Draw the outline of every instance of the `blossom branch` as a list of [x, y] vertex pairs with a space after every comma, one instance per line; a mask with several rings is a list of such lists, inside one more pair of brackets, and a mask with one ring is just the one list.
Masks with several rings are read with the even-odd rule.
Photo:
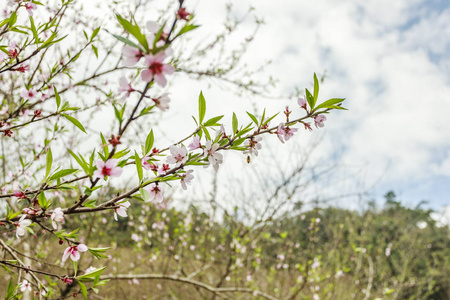
[[[22, 268], [28, 269], [25, 265], [20, 259], [2, 239], [0, 239], [0, 243], [3, 248], [16, 260], [17, 260], [21, 267], [23, 267], [19, 269], [24, 269]], [[31, 275], [38, 285], [42, 286], [45, 291], [47, 291], [43, 284], [42, 283], [39, 279], [34, 273], [33, 271], [29, 271]]]
[[253, 290], [248, 288], [236, 287], [229, 287], [217, 288], [198, 281], [174, 275], [154, 274], [137, 274], [133, 275], [123, 274], [118, 275], [105, 275], [100, 277], [101, 280], [109, 279], [110, 280], [127, 280], [131, 279], [152, 280], [166, 280], [180, 282], [195, 286], [204, 289], [213, 293], [225, 299], [230, 299], [222, 293], [246, 293], [251, 294], [255, 296], [259, 296], [265, 299], [274, 300], [278, 300], [278, 298], [272, 296], [266, 293], [262, 292], [258, 290]]

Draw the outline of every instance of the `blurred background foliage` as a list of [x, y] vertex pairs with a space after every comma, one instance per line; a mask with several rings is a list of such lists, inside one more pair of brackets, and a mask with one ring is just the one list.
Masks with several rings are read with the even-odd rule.
[[[278, 299], [450, 299], [450, 229], [446, 226], [439, 226], [430, 215], [433, 211], [421, 209], [420, 205], [414, 208], [404, 207], [396, 198], [394, 192], [387, 192], [383, 207], [376, 207], [375, 203], [368, 201], [366, 208], [356, 211], [333, 207], [299, 210], [254, 226], [249, 226], [238, 220], [236, 216], [225, 214], [221, 220], [213, 219], [210, 214], [191, 205], [187, 211], [180, 211], [175, 208], [163, 210], [153, 207], [135, 205], [128, 210], [129, 218], [119, 218], [118, 222], [113, 221], [112, 212], [96, 215], [81, 215], [79, 219], [71, 218], [64, 226], [68, 228], [89, 228], [85, 243], [95, 240], [95, 244], [113, 248], [114, 258], [98, 261], [87, 255], [80, 261], [79, 269], [84, 270], [91, 266], [108, 266], [104, 277], [112, 280], [101, 292], [102, 299], [264, 299], [256, 291], [260, 291]], [[43, 261], [62, 251], [53, 239], [35, 239], [32, 248]], [[57, 283], [62, 290], [67, 290], [66, 295], [73, 295], [77, 288]], [[59, 266], [48, 264], [39, 267], [44, 270], [54, 270]], [[196, 282], [200, 282], [218, 291], [212, 292], [198, 286]], [[7, 272], [1, 271], [2, 280], [1, 289], [7, 282]], [[193, 282], [179, 282], [180, 277]], [[240, 287], [241, 292], [236, 291], [234, 287]]]

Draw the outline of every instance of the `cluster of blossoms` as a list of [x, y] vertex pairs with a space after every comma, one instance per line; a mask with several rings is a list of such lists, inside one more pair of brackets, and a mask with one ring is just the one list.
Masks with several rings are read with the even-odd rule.
[[[26, 3], [24, 5], [27, 11], [30, 16], [33, 16], [33, 10], [37, 9], [37, 5], [31, 0], [30, 0], [27, 2], [23, 1]], [[16, 4], [22, 2], [19, 0], [8, 0], [7, 6], [14, 6]]]
[[[140, 58], [144, 58], [144, 69], [141, 73], [141, 79], [147, 83], [154, 81], [161, 86], [165, 87], [167, 83], [167, 80], [165, 76], [174, 73], [175, 69], [172, 65], [164, 62], [168, 56], [174, 54], [170, 47], [163, 50], [157, 49], [164, 46], [167, 35], [163, 30], [159, 40], [155, 43], [156, 49], [149, 48], [151, 53], [145, 55], [142, 50], [128, 45], [124, 47], [122, 52], [125, 58], [123, 65], [128, 67], [132, 67], [142, 59]], [[147, 42], [149, 46], [153, 47], [154, 43], [155, 35], [159, 30], [159, 25], [155, 22], [147, 22], [147, 28], [149, 32], [147, 35]]]

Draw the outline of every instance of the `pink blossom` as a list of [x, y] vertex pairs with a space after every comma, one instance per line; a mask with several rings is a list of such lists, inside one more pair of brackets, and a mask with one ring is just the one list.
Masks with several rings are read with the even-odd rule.
[[187, 170], [185, 174], [181, 175], [181, 178], [180, 183], [183, 189], [186, 190], [187, 190], [187, 185], [185, 184], [190, 184], [191, 182], [194, 178], [193, 174], [192, 176], [193, 170]]
[[125, 45], [122, 51], [122, 52], [125, 58], [124, 62], [123, 60], [123, 65], [129, 67], [131, 67], [135, 65], [144, 55], [141, 51], [141, 50], [138, 49], [127, 45], [126, 47]]
[[306, 110], [307, 106], [307, 101], [303, 98], [298, 98], [298, 103], [300, 107]]
[[189, 150], [192, 151], [197, 149], [202, 148], [202, 146], [200, 142], [200, 140], [198, 136], [194, 136], [193, 139], [193, 140], [188, 146]]
[[73, 280], [69, 278], [66, 277], [62, 279], [63, 282], [69, 285], [71, 285], [73, 282]]
[[2, 62], [9, 56], [7, 54], [2, 51], [0, 51], [0, 62]]
[[85, 252], [89, 249], [88, 248], [87, 246], [83, 244], [80, 244], [76, 246], [71, 246], [65, 249], [62, 259], [62, 262], [65, 262], [70, 255], [71, 260], [74, 261], [78, 261], [80, 258], [80, 253], [78, 252]]
[[165, 175], [168, 170], [170, 169], [169, 164], [163, 164], [159, 169], [158, 167], [157, 172], [158, 176]]
[[152, 183], [148, 187], [144, 188], [150, 193], [149, 200], [149, 201], [154, 202], [161, 203], [163, 200], [161, 189], [158, 185], [157, 183]]
[[155, 34], [159, 31], [160, 27], [156, 22], [152, 21], [148, 21], [146, 24], [147, 29], [152, 33]]
[[22, 115], [24, 118], [28, 117], [29, 113], [30, 115], [30, 110], [27, 109], [22, 111]]
[[172, 65], [163, 63], [163, 62], [166, 57], [166, 54], [163, 50], [155, 55], [145, 55], [145, 63], [148, 69], [143, 70], [141, 74], [142, 80], [146, 82], [150, 82], [153, 80], [161, 86], [163, 87], [168, 83], [164, 75], [165, 74], [170, 74], [174, 73], [175, 69]]
[[36, 4], [33, 3], [32, 0], [29, 1], [29, 2], [25, 4], [25, 7], [27, 11], [30, 16], [33, 16], [33, 10], [37, 8]]
[[57, 229], [57, 222], [60, 223], [62, 223], [64, 220], [64, 214], [61, 208], [59, 207], [52, 212], [51, 217], [52, 223], [52, 227], [55, 229]]
[[169, 95], [168, 93], [164, 93], [158, 98], [152, 98], [152, 99], [154, 102], [156, 107], [157, 107], [163, 111], [167, 110], [169, 108], [169, 104], [170, 100]]
[[30, 100], [34, 99], [37, 95], [37, 92], [33, 89], [28, 89], [30, 90], [23, 89], [21, 93], [21, 97], [23, 97], [25, 99]]
[[32, 222], [30, 219], [25, 219], [27, 215], [22, 215], [22, 216], [17, 223], [13, 224], [16, 226], [16, 237], [19, 238], [20, 236], [24, 236], [28, 226], [30, 226]]
[[121, 93], [125, 92], [124, 97], [123, 95], [122, 100], [125, 99], [130, 96], [130, 94], [134, 91], [135, 91], [128, 82], [126, 78], [123, 76], [122, 75], [119, 79], [119, 83], [120, 87], [119, 89], [119, 93]]
[[20, 66], [12, 70], [18, 71], [22, 73], [26, 73], [24, 72], [29, 71], [29, 66], [24, 64], [21, 64]]
[[[152, 46], [154, 41], [154, 36], [160, 29], [160, 25], [157, 23], [153, 21], [148, 21], [146, 25], [148, 30], [153, 34], [150, 36], [151, 40], [147, 39], [148, 41], [149, 46]], [[156, 45], [157, 47], [161, 47], [164, 46], [166, 39], [167, 41], [168, 36], [168, 32], [164, 29], [163, 30], [161, 33], [159, 40], [158, 40]]]
[[209, 162], [209, 164], [213, 165], [214, 169], [217, 170], [219, 166], [223, 161], [223, 155], [219, 153], [216, 152], [220, 145], [217, 143], [212, 144], [211, 140], [207, 140], [205, 145], [206, 147], [204, 151], [204, 152], [207, 156], [207, 158]]
[[28, 198], [25, 192], [14, 190], [13, 193], [14, 196], [20, 199], [26, 199]]
[[27, 289], [30, 293], [32, 291], [31, 284], [25, 279], [19, 284], [20, 290], [21, 292], [25, 292]]
[[144, 169], [149, 170], [151, 169], [151, 165], [153, 165], [149, 162], [150, 158], [149, 156], [146, 156], [141, 159], [141, 164]]
[[15, 41], [12, 41], [8, 50], [8, 56], [11, 58], [17, 58], [19, 54], [19, 48]]
[[122, 217], [127, 217], [127, 210], [130, 205], [131, 205], [129, 201], [125, 201], [127, 202], [119, 203], [116, 205], [120, 207], [114, 209], [114, 218], [117, 222], [118, 220], [117, 215], [121, 216]]
[[223, 123], [220, 128], [221, 128], [219, 132], [217, 133], [220, 134], [221, 134], [221, 138], [228, 138], [228, 137], [225, 130]]
[[324, 127], [324, 126], [323, 122], [327, 120], [325, 116], [323, 115], [317, 115], [314, 119], [316, 128], [323, 127]]
[[320, 265], [320, 260], [319, 262], [318, 258], [314, 258], [314, 260], [312, 264], [311, 263], [311, 268], [313, 269], [317, 269]]
[[134, 232], [131, 236], [131, 239], [135, 241], [136, 242], [138, 242], [142, 240], [142, 237], [141, 237], [135, 233]]
[[172, 155], [167, 157], [167, 162], [170, 164], [175, 164], [175, 167], [179, 167], [187, 162], [188, 159], [187, 154], [187, 150], [184, 146], [180, 146], [178, 147], [174, 145], [170, 145], [169, 149]]
[[122, 168], [118, 167], [118, 160], [116, 159], [110, 159], [105, 162], [101, 160], [98, 160], [96, 164], [98, 170], [94, 171], [94, 178], [99, 178], [104, 179], [108, 176], [113, 177], [119, 177], [122, 173]]
[[24, 213], [30, 215], [37, 215], [37, 214], [39, 210], [33, 208], [29, 208], [27, 207], [22, 210], [23, 212]]
[[252, 138], [245, 141], [246, 146], [248, 147], [247, 150], [243, 151], [243, 154], [249, 154], [257, 156], [258, 154], [258, 149], [259, 151], [262, 147], [262, 146], [260, 142], [262, 141], [262, 137], [260, 136], [256, 136]]
[[284, 142], [289, 140], [294, 134], [294, 133], [298, 131], [298, 129], [296, 128], [290, 128], [289, 126], [285, 126], [285, 123], [280, 123], [276, 131], [276, 133], [281, 142], [284, 143]]
[[177, 13], [176, 18], [179, 20], [183, 20], [188, 21], [188, 18], [190, 15], [191, 14], [186, 11], [186, 8], [180, 8]]
[[[148, 34], [146, 40], [147, 38], [147, 42], [150, 49], [150, 52], [154, 53], [153, 48], [154, 41], [155, 39], [155, 35], [153, 34]], [[159, 40], [156, 42], [155, 46], [158, 48], [163, 47], [165, 43], [164, 41], [164, 37], [163, 33], [162, 33]], [[167, 50], [171, 51], [170, 48], [166, 48], [166, 55], [170, 53], [167, 53]]]

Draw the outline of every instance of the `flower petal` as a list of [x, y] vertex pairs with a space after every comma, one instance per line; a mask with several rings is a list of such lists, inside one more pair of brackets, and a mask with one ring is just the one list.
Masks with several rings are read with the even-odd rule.
[[86, 252], [88, 249], [88, 247], [87, 246], [83, 244], [80, 244], [76, 247], [78, 251], [82, 252]]
[[155, 74], [154, 78], [155, 82], [159, 84], [161, 87], [165, 87], [167, 83], [167, 81], [163, 74]]

